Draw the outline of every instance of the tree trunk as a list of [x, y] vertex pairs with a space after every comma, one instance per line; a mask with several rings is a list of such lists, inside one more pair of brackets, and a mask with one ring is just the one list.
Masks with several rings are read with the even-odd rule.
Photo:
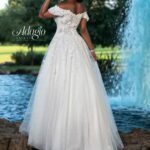
[[30, 54], [31, 58], [31, 64], [29, 65], [33, 66], [34, 64], [34, 56], [33, 45], [29, 45], [29, 47], [31, 55]]

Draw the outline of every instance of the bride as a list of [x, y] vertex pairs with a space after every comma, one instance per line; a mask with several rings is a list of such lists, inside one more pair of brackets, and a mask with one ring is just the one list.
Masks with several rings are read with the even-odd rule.
[[[89, 19], [86, 9], [81, 0], [67, 0], [66, 2], [62, 2], [52, 7], [48, 8], [50, 0], [45, 0], [39, 13], [39, 18], [48, 19], [54, 18], [57, 25], [57, 30], [50, 44], [42, 62], [41, 68], [34, 87], [32, 93], [24, 118], [19, 130], [23, 134], [28, 135], [28, 145], [29, 145], [40, 150], [120, 150], [124, 147], [118, 132], [107, 96], [99, 69], [97, 63], [93, 45], [87, 30], [87, 23]], [[80, 28], [80, 35], [77, 31], [78, 25]]]

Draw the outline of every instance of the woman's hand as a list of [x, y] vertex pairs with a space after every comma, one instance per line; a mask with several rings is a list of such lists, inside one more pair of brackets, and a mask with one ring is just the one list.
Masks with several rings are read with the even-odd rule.
[[91, 53], [95, 61], [97, 60], [97, 58], [96, 54], [94, 50], [90, 50]]
[[46, 19], [52, 18], [54, 16], [48, 12], [48, 7], [51, 0], [44, 0], [44, 2], [42, 6], [41, 7], [39, 14], [39, 18]]

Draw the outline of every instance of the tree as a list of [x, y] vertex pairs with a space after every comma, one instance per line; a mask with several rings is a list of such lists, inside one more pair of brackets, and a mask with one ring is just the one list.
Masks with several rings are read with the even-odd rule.
[[88, 12], [90, 16], [89, 29], [93, 40], [95, 44], [100, 44], [103, 46], [108, 46], [112, 45], [112, 46], [116, 45], [117, 41], [116, 42], [117, 34], [118, 30], [121, 24], [125, 17], [126, 11], [125, 12], [126, 8], [125, 5], [127, 0], [105, 0], [88, 0], [86, 4], [87, 4]]
[[[56, 25], [55, 25], [54, 21], [43, 20], [38, 18], [38, 14], [41, 4], [42, 6], [43, 0], [9, 0], [9, 5], [5, 12], [0, 13], [0, 29], [1, 33], [0, 40], [4, 42], [7, 41], [7, 42], [23, 44], [27, 44], [30, 48], [32, 51], [34, 45], [41, 45], [48, 44], [53, 35], [54, 34]], [[103, 46], [114, 46], [116, 43], [117, 31], [125, 17], [126, 11], [125, 4], [127, 0], [114, 0], [114, 2], [109, 0], [86, 0], [85, 2], [87, 6], [87, 10], [90, 17], [90, 22], [89, 20], [88, 27], [94, 44], [100, 44]], [[18, 41], [11, 35], [13, 30], [18, 29], [19, 29], [24, 26], [31, 26], [34, 28], [42, 26], [46, 31], [46, 35], [42, 37], [41, 41], [40, 39], [35, 41], [30, 39], [26, 40], [22, 40]], [[53, 4], [50, 5], [52, 5], [58, 1], [54, 0], [53, 0]]]

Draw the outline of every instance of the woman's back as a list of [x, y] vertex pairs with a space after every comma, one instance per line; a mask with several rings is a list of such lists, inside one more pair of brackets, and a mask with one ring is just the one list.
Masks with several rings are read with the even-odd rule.
[[75, 2], [77, 3], [67, 2], [62, 2], [58, 4], [58, 6], [64, 9], [70, 10], [71, 11], [76, 14], [82, 13], [86, 10], [84, 4], [83, 3], [79, 3]]
[[[112, 115], [111, 109], [107, 101], [107, 97], [100, 72], [99, 71], [98, 65], [94, 58], [90, 39], [86, 27], [86, 23], [89, 18], [86, 11], [83, 8], [82, 4], [76, 3], [70, 3], [78, 0], [68, 0], [68, 3], [61, 3], [48, 9], [49, 0], [45, 0], [41, 10], [41, 15], [45, 18], [55, 18], [57, 25], [57, 31], [49, 46], [40, 70], [37, 81], [32, 94], [25, 118], [20, 128], [20, 132], [28, 134], [28, 144], [37, 149], [46, 150], [120, 150], [124, 147], [118, 133], [116, 125]], [[81, 36], [78, 34], [76, 29], [80, 23], [81, 25]]]
[[57, 5], [54, 5], [56, 6], [50, 8], [49, 10], [48, 8], [49, 13], [54, 14], [56, 16], [55, 19], [57, 26], [57, 31], [60, 32], [64, 32], [66, 35], [66, 31], [76, 30], [79, 25], [82, 18], [84, 18], [88, 20], [89, 20], [88, 14], [87, 13], [83, 7], [83, 5], [76, 3], [78, 4], [66, 3], [61, 3]]

